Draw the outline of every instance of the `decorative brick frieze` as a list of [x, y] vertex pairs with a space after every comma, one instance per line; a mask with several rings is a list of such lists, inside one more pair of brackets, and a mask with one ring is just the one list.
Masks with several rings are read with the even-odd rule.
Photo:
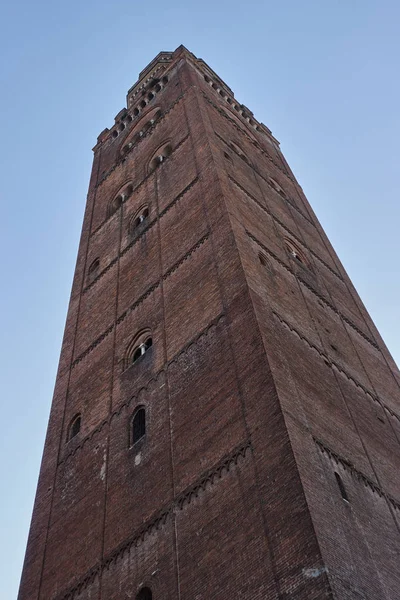
[[347, 317], [340, 311], [328, 300], [300, 276], [296, 270], [292, 269], [273, 252], [268, 248], [246, 229], [247, 235], [272, 258], [282, 266], [286, 270], [289, 272], [327, 307], [337, 315], [358, 334], [373, 347], [378, 350], [380, 349], [376, 342], [370, 338], [363, 332]]
[[386, 499], [389, 504], [398, 511], [400, 511], [400, 501], [394, 498], [380, 487], [368, 477], [357, 469], [352, 463], [351, 461], [339, 455], [320, 440], [314, 437], [314, 441], [320, 452], [328, 457], [335, 464], [340, 464], [343, 468], [351, 473], [353, 477], [360, 481], [373, 492]]
[[183, 509], [186, 504], [190, 504], [193, 498], [197, 497], [200, 493], [206, 493], [209, 487], [214, 485], [236, 467], [241, 460], [245, 460], [251, 449], [251, 440], [247, 440], [227, 455], [222, 458], [185, 490], [146, 521], [139, 530], [135, 531], [131, 537], [106, 556], [102, 562], [94, 566], [76, 583], [68, 590], [56, 595], [52, 600], [72, 600], [93, 582], [94, 578], [99, 575], [113, 563], [134, 547], [140, 546], [147, 536], [151, 535], [161, 528], [174, 513]]
[[79, 450], [98, 432], [104, 427], [109, 425], [115, 415], [119, 415], [122, 409], [128, 407], [132, 403], [158, 379], [160, 375], [166, 372], [170, 366], [174, 363], [193, 346], [195, 346], [200, 340], [208, 335], [210, 331], [220, 324], [224, 322], [225, 313], [222, 313], [215, 318], [200, 332], [186, 344], [169, 360], [165, 364], [162, 368], [147, 381], [146, 385], [140, 387], [136, 393], [120, 405], [117, 410], [113, 411], [108, 418], [104, 420], [84, 438], [80, 442], [79, 444], [75, 445], [71, 451], [67, 453], [59, 460], [59, 464], [65, 462], [69, 457], [73, 455]]
[[[144, 235], [157, 223], [158, 219], [163, 217], [199, 180], [197, 176], [190, 184], [171, 201], [159, 215], [158, 217], [149, 222], [149, 224], [141, 230], [139, 234], [135, 236], [133, 240], [123, 248], [119, 254], [119, 258], [127, 253], [135, 244], [139, 242]], [[90, 284], [85, 287], [82, 292], [84, 294], [105, 274], [118, 262], [118, 257], [115, 257], [97, 276]]]
[[[161, 277], [164, 280], [172, 273], [178, 269], [209, 237], [209, 233], [205, 233], [192, 247]], [[122, 322], [128, 314], [137, 308], [160, 284], [161, 279], [147, 289], [145, 293], [133, 303], [129, 309], [128, 309], [117, 318], [116, 323], [118, 324]], [[101, 343], [114, 328], [114, 323], [83, 352], [71, 363], [71, 368], [73, 368], [95, 348]]]
[[[138, 185], [132, 190], [132, 194], [136, 193], [151, 176], [155, 173], [152, 171], [146, 175]], [[164, 160], [169, 160], [173, 155], [182, 145], [188, 138], [190, 134], [188, 134], [173, 148], [171, 154]], [[91, 232], [91, 236], [95, 235], [114, 215], [110, 215]], [[117, 164], [119, 165], [126, 160], [125, 157]], [[115, 168], [115, 167], [107, 173], [107, 177]], [[127, 200], [127, 199], [122, 202], [123, 205]]]
[[400, 416], [398, 415], [389, 407], [374, 393], [363, 385], [323, 352], [320, 348], [310, 341], [294, 327], [281, 317], [276, 311], [272, 311], [274, 315], [279, 322], [283, 326], [309, 346], [312, 349], [317, 352], [327, 365], [332, 367], [349, 381], [353, 383], [358, 389], [362, 390], [367, 397], [374, 402], [380, 405], [383, 409], [400, 422]]

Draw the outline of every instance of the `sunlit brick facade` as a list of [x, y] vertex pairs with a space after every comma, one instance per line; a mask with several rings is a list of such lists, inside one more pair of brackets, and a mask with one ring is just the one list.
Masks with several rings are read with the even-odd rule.
[[238, 103], [229, 87], [202, 61], [180, 46], [174, 53], [161, 52], [139, 76], [113, 126], [100, 134], [96, 146], [80, 245], [19, 596], [19, 600], [252, 600], [313, 599], [395, 600], [400, 597], [400, 478], [400, 374], [324, 233], [269, 129]]

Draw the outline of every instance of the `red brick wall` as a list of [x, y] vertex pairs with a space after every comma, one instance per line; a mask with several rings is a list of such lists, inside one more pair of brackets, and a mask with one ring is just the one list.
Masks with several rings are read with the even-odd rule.
[[[133, 112], [148, 92], [128, 95], [128, 113], [121, 112], [113, 129], [103, 132], [96, 147], [83, 229], [19, 597], [23, 600], [133, 598], [144, 584], [152, 588], [154, 599], [241, 600], [347, 598], [395, 599], [397, 594], [398, 510], [399, 396], [392, 362], [272, 136], [238, 105], [203, 63], [180, 47], [170, 58], [153, 62], [162, 87], [136, 117]], [[150, 329], [154, 345], [138, 362], [126, 368], [126, 351], [135, 335], [143, 329]], [[129, 427], [136, 407], [146, 408], [146, 437], [130, 448]], [[168, 142], [173, 153], [150, 174], [148, 165], [155, 151]], [[287, 253], [284, 238], [295, 240], [309, 266], [300, 266]], [[134, 190], [111, 217], [109, 204], [128, 183]], [[144, 205], [150, 210], [147, 220], [137, 231], [130, 231], [131, 220]], [[68, 425], [77, 412], [82, 414], [81, 432], [67, 443]], [[140, 139], [138, 133], [157, 107], [162, 113]], [[86, 274], [94, 259], [100, 258], [99, 276], [91, 283]], [[343, 502], [333, 472], [341, 476], [351, 502]], [[285, 190], [285, 198], [271, 187], [270, 176]], [[134, 143], [127, 154], [122, 150], [131, 139]]]

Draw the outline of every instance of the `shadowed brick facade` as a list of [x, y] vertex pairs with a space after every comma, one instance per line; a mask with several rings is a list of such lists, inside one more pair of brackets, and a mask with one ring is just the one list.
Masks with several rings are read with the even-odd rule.
[[[279, 149], [279, 143], [205, 63], [182, 47], [171, 53], [160, 53], [140, 75], [113, 127], [102, 132], [96, 145], [80, 246], [19, 595], [19, 600], [132, 600], [146, 586], [155, 600], [244, 600], [315, 599], [394, 600], [400, 598], [400, 478], [400, 402], [398, 370]], [[133, 445], [131, 436], [132, 418], [139, 406], [146, 410], [146, 435]], [[133, 363], [136, 341], [150, 336], [153, 344]], [[72, 423], [80, 415], [80, 431], [71, 436]]]

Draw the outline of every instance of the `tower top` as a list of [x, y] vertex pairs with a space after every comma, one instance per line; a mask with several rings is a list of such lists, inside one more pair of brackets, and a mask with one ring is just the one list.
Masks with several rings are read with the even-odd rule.
[[203, 59], [197, 57], [184, 46], [180, 45], [173, 51], [161, 51], [139, 74], [138, 80], [131, 87], [127, 92], [126, 101], [126, 108], [121, 109], [114, 118], [115, 122], [112, 128], [106, 128], [99, 134], [96, 146], [92, 149], [95, 151], [99, 146], [103, 142], [113, 133], [114, 129], [118, 127], [121, 120], [126, 118], [129, 110], [134, 110], [136, 105], [139, 101], [147, 88], [160, 79], [171, 67], [173, 63], [175, 64], [182, 58], [191, 63], [196, 70], [200, 72], [206, 81], [219, 92], [234, 109], [269, 136], [274, 143], [279, 146], [279, 142], [273, 137], [270, 129], [262, 123], [256, 121], [252, 112], [243, 104], [237, 103], [233, 91], [215, 72]]

